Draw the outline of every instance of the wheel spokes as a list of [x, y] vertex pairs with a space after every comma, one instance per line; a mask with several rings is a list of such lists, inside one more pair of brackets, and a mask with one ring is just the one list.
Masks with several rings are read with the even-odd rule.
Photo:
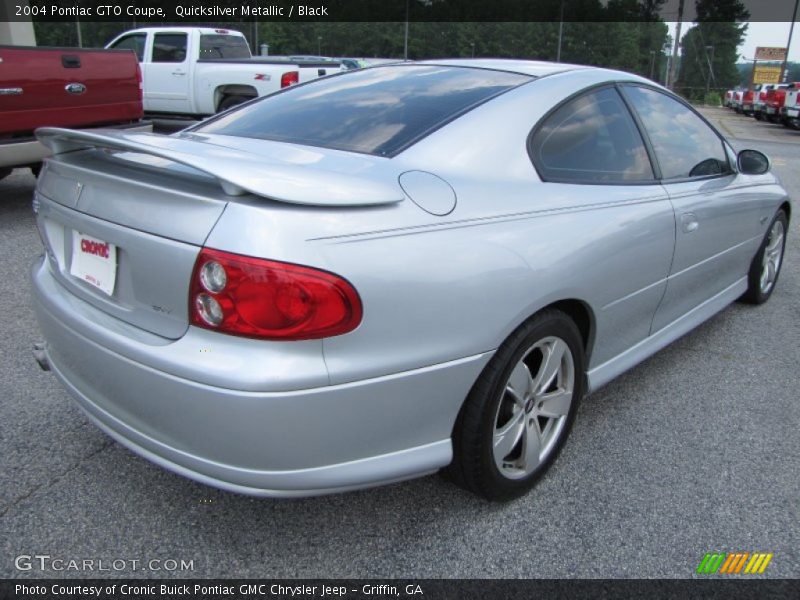
[[543, 395], [537, 398], [537, 413], [542, 416], [556, 418], [564, 416], [568, 413], [571, 405], [572, 397], [572, 390], [567, 390], [560, 389]]
[[541, 434], [539, 427], [538, 419], [534, 417], [527, 417], [525, 424], [525, 434], [522, 458], [523, 468], [526, 472], [530, 472], [539, 464], [542, 445]]
[[519, 361], [510, 375], [506, 389], [511, 395], [520, 407], [524, 406], [526, 399], [532, 394], [534, 389], [532, 376], [528, 367], [523, 361]]
[[501, 463], [505, 457], [509, 455], [519, 442], [524, 433], [524, 421], [525, 415], [524, 411], [520, 410], [500, 429], [495, 431], [493, 441], [493, 452], [496, 463]]
[[534, 392], [540, 394], [549, 389], [558, 373], [565, 353], [568, 349], [565, 343], [559, 339], [555, 339], [542, 347], [543, 358], [537, 374], [533, 382]]

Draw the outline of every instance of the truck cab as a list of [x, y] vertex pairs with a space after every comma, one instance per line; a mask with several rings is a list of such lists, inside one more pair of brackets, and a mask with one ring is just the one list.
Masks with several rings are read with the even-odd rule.
[[283, 87], [341, 71], [340, 63], [328, 61], [316, 63], [292, 61], [278, 57], [265, 58], [252, 56], [245, 37], [241, 32], [227, 29], [196, 27], [156, 27], [132, 30], [119, 35], [105, 47], [109, 48], [134, 50], [141, 64], [144, 82], [144, 110], [149, 113], [158, 113], [201, 116], [210, 115], [245, 101], [277, 91]]

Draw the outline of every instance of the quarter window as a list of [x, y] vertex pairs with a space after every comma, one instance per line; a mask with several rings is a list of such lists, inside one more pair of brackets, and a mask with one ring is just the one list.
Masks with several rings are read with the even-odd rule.
[[153, 62], [181, 63], [186, 59], [187, 47], [187, 34], [180, 34], [165, 33], [161, 34], [155, 34], [154, 39], [152, 58]]
[[654, 174], [641, 136], [627, 108], [616, 90], [609, 87], [587, 93], [567, 103], [549, 116], [532, 137], [530, 148], [533, 160], [543, 179], [562, 182], [593, 183], [646, 182], [654, 180]]
[[125, 37], [116, 42], [112, 47], [114, 49], [127, 49], [134, 50], [139, 61], [142, 62], [143, 60], [144, 51], [146, 36], [145, 34], [133, 34]]
[[661, 92], [637, 86], [626, 86], [625, 92], [642, 121], [645, 130], [650, 139], [664, 179], [680, 179], [706, 177], [724, 174], [730, 171], [726, 153], [721, 139], [712, 128], [688, 107]]

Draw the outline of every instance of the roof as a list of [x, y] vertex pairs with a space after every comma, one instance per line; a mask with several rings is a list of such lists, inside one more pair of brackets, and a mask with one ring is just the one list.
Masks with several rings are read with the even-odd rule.
[[563, 63], [514, 59], [487, 58], [471, 59], [440, 59], [419, 61], [414, 64], [426, 64], [480, 68], [505, 71], [530, 75], [536, 77], [540, 77], [560, 72], [592, 68], [587, 66]]

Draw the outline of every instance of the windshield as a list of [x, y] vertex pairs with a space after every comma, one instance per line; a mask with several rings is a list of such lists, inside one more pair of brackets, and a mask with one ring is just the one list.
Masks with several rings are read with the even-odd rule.
[[251, 53], [244, 37], [232, 35], [220, 35], [204, 34], [200, 36], [200, 59], [247, 59], [251, 58]]
[[407, 65], [364, 69], [332, 77], [325, 78], [272, 95], [201, 125], [195, 131], [278, 141], [386, 156], [392, 156], [457, 117], [495, 96], [533, 79], [529, 75], [483, 69], [427, 65]]

